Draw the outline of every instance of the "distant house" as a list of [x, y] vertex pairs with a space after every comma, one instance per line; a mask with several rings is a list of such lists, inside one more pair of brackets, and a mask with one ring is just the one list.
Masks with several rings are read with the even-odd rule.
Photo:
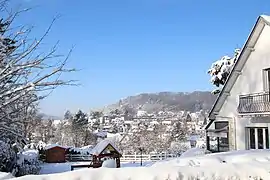
[[[258, 17], [257, 21], [252, 30], [225, 84], [209, 114], [210, 122], [206, 125], [207, 141], [207, 146], [208, 150], [217, 151], [239, 150], [250, 149], [269, 149], [270, 137], [269, 133], [270, 123], [270, 41], [270, 16], [263, 16]], [[216, 140], [216, 146], [211, 145], [211, 140]], [[217, 149], [211, 149], [214, 147]]]
[[65, 147], [58, 145], [50, 145], [46, 147], [45, 148], [45, 161], [48, 163], [61, 163], [65, 162], [66, 158], [65, 160], [66, 147]]

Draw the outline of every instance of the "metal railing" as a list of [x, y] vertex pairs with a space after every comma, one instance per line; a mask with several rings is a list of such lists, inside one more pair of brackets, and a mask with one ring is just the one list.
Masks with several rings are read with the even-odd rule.
[[269, 92], [263, 92], [261, 93], [257, 93], [245, 95], [240, 95], [239, 98], [238, 112], [241, 113], [259, 113], [270, 112], [270, 96]]

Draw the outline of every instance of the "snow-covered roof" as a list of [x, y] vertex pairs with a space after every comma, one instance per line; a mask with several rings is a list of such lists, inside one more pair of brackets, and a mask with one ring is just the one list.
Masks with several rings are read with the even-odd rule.
[[56, 144], [49, 144], [45, 146], [44, 149], [46, 150], [56, 147], [58, 147], [66, 149], [67, 147]]
[[107, 136], [107, 132], [103, 131], [99, 131], [97, 132], [93, 132], [99, 137], [106, 137]]
[[85, 146], [80, 148], [71, 147], [70, 150], [72, 150], [78, 153], [83, 154], [88, 154], [89, 153], [90, 155], [93, 146], [91, 145], [87, 145], [89, 146]]
[[150, 124], [159, 124], [159, 122], [155, 120], [153, 121], [151, 121]]
[[270, 23], [270, 16], [266, 15], [261, 15], [261, 16], [266, 22]]
[[191, 135], [188, 139], [188, 140], [193, 141], [195, 141], [199, 139], [200, 138], [199, 135]]
[[207, 130], [213, 122], [215, 118], [215, 114], [219, 112], [219, 111], [222, 107], [226, 99], [229, 94], [241, 71], [250, 54], [252, 49], [248, 47], [254, 47], [260, 35], [261, 30], [262, 31], [265, 24], [270, 25], [270, 16], [262, 15], [258, 17], [256, 22], [248, 38], [241, 51], [239, 56], [230, 73], [223, 87], [210, 111], [209, 115], [209, 119], [211, 120], [206, 127]]
[[117, 151], [120, 153], [120, 152], [116, 147], [110, 140], [106, 139], [104, 140], [103, 140], [96, 145], [92, 150], [90, 153], [90, 154], [97, 155], [101, 154], [103, 150], [109, 146], [110, 145]]

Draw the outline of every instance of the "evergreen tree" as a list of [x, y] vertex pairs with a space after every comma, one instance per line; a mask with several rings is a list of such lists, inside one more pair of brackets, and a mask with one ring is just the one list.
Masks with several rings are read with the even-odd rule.
[[[233, 57], [228, 56], [224, 56], [219, 60], [213, 63], [211, 67], [208, 71], [208, 75], [209, 73], [211, 77], [211, 83], [217, 87], [222, 87], [225, 83], [231, 71], [234, 64], [237, 60], [237, 59], [240, 54], [240, 49], [235, 49]], [[216, 89], [211, 92], [214, 94], [216, 94], [220, 92], [220, 89]]]
[[72, 113], [68, 110], [67, 110], [64, 115], [64, 119], [67, 120], [73, 119], [72, 118]]

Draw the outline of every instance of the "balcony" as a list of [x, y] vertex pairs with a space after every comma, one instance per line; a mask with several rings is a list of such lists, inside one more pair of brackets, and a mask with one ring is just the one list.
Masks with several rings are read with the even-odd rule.
[[244, 95], [240, 95], [239, 97], [239, 101], [238, 112], [241, 113], [263, 113], [270, 112], [270, 93], [268, 92], [264, 92], [260, 93]]

